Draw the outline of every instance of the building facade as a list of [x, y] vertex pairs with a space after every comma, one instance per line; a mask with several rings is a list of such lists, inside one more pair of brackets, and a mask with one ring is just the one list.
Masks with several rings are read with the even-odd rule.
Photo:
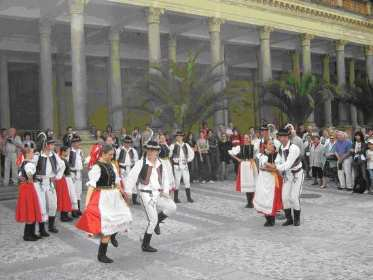
[[[223, 61], [228, 80], [241, 80], [264, 83], [281, 74], [293, 70], [297, 61], [301, 73], [313, 73], [327, 80], [334, 79], [336, 84], [342, 87], [348, 83], [353, 83], [357, 74], [365, 75], [373, 83], [373, 20], [370, 2], [361, 0], [201, 0], [6, 0], [0, 2], [0, 127], [64, 129], [68, 124], [84, 130], [90, 125], [109, 123], [116, 129], [128, 124], [128, 119], [136, 119], [141, 124], [141, 117], [126, 106], [135, 96], [128, 95], [131, 83], [146, 73], [150, 63], [186, 62], [189, 50], [203, 50], [198, 60], [201, 65], [213, 65]], [[337, 104], [333, 106], [330, 100], [308, 120], [325, 125], [363, 125], [367, 117], [351, 105]], [[275, 122], [271, 109], [261, 106], [257, 119]], [[229, 122], [229, 113], [222, 111], [215, 116], [216, 125]]]

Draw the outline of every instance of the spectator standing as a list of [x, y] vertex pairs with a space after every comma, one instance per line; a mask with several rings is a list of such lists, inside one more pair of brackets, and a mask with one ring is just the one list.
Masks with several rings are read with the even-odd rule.
[[227, 180], [228, 176], [228, 166], [230, 163], [231, 157], [228, 152], [228, 151], [232, 149], [232, 145], [231, 142], [228, 141], [228, 138], [226, 134], [222, 134], [221, 138], [218, 145], [219, 150], [219, 154], [221, 169], [221, 176], [220, 178], [222, 181]]
[[207, 140], [203, 131], [201, 130], [200, 135], [199, 133], [199, 138], [197, 141], [197, 148], [199, 157], [199, 162], [198, 162], [200, 173], [200, 180], [202, 184], [203, 184], [210, 180], [210, 165], [208, 153], [209, 153], [209, 144]]
[[323, 177], [323, 167], [325, 163], [325, 159], [324, 146], [321, 144], [320, 139], [320, 135], [316, 134], [312, 136], [312, 142], [310, 148], [310, 164], [312, 171], [312, 176], [314, 180], [313, 184], [311, 185], [318, 185], [318, 178], [320, 181], [320, 188], [325, 188]]
[[217, 180], [217, 173], [219, 165], [218, 152], [218, 142], [219, 142], [217, 137], [213, 132], [212, 130], [209, 130], [208, 135], [209, 153], [210, 169], [211, 167], [210, 174], [210, 183], [215, 183], [213, 182]]
[[199, 178], [198, 169], [199, 169], [198, 166], [199, 155], [194, 136], [192, 132], [189, 132], [187, 135], [185, 142], [188, 143], [195, 153], [195, 156], [193, 160], [194, 161], [188, 162], [188, 167], [190, 174], [190, 182], [192, 183]]
[[369, 181], [369, 186], [368, 190], [370, 194], [372, 194], [373, 176], [373, 138], [369, 138], [367, 142], [367, 145], [368, 147], [366, 151], [367, 166], [367, 170], [369, 175], [370, 183]]
[[[354, 141], [353, 143], [351, 153], [352, 151], [352, 171], [353, 183], [355, 186], [355, 180], [359, 177], [360, 177], [365, 181], [365, 185], [368, 186], [368, 179], [366, 171], [366, 156], [367, 145], [364, 140], [365, 139], [363, 134], [361, 131], [357, 131], [354, 135]], [[368, 192], [368, 188], [366, 191]]]
[[326, 188], [326, 177], [331, 177], [336, 183], [338, 179], [337, 170], [337, 159], [336, 155], [335, 150], [336, 139], [334, 134], [331, 134], [329, 138], [329, 142], [325, 145], [324, 152], [326, 160], [326, 161], [323, 172], [324, 176], [324, 184]]
[[338, 177], [340, 184], [339, 189], [344, 190], [351, 191], [353, 182], [352, 179], [352, 159], [351, 155], [352, 143], [350, 140], [346, 139], [346, 134], [339, 130], [336, 134], [337, 141], [335, 147], [336, 154], [338, 162], [337, 163], [338, 173]]
[[8, 132], [8, 135], [6, 139], [5, 148], [5, 156], [4, 179], [4, 185], [7, 186], [10, 184], [10, 172], [11, 174], [11, 179], [13, 184], [17, 184], [18, 174], [18, 169], [16, 163], [17, 156], [18, 152], [22, 149], [22, 143], [21, 139], [16, 133], [16, 129], [14, 128], [10, 128]]

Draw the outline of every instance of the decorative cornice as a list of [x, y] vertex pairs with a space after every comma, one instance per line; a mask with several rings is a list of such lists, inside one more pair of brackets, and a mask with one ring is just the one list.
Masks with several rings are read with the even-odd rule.
[[221, 26], [224, 22], [225, 21], [221, 19], [216, 17], [212, 17], [208, 19], [208, 22], [209, 32], [220, 32]]
[[308, 3], [303, 3], [299, 1], [293, 0], [220, 0], [221, 3], [233, 5], [237, 6], [252, 7], [256, 4], [267, 6], [278, 10], [279, 9], [287, 11], [289, 13], [299, 16], [303, 15], [307, 15], [325, 18], [329, 20], [332, 19], [332, 20], [355, 25], [369, 27], [373, 27], [373, 21], [369, 21], [368, 18], [362, 15], [355, 15], [346, 11], [343, 11], [327, 7], [323, 7], [319, 5], [307, 2]]
[[147, 10], [147, 16], [148, 24], [159, 24], [160, 22], [160, 16], [164, 13], [164, 9], [153, 7], [149, 7]]
[[87, 1], [88, 0], [68, 0], [68, 3], [70, 14], [83, 14], [84, 12]]

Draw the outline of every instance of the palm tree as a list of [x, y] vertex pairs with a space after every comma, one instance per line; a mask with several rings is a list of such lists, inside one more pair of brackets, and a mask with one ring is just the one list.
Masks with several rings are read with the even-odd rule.
[[373, 106], [373, 85], [370, 83], [365, 79], [360, 79], [355, 82], [355, 86], [353, 87], [347, 87], [347, 93], [345, 98], [346, 102], [355, 105], [357, 109], [362, 111], [365, 116], [370, 116]]
[[278, 80], [273, 80], [264, 85], [264, 96], [265, 94], [264, 104], [270, 106], [274, 107], [287, 114], [289, 122], [304, 123], [316, 107], [321, 106], [327, 99], [332, 99], [337, 89], [332, 85], [324, 81], [320, 80], [314, 75], [306, 74], [299, 78], [291, 73], [285, 75]]
[[229, 99], [237, 98], [240, 94], [232, 94], [232, 90], [228, 93], [224, 91], [224, 76], [221, 71], [221, 63], [203, 70], [197, 63], [199, 53], [194, 54], [189, 54], [187, 62], [181, 65], [171, 64], [168, 69], [163, 69], [158, 66], [151, 66], [149, 74], [139, 81], [130, 89], [136, 98], [136, 104], [129, 106], [130, 110], [131, 109], [150, 114], [158, 119], [166, 129], [182, 129], [186, 131], [190, 130], [193, 125], [209, 118], [216, 112], [222, 110], [227, 109], [222, 101], [224, 98]]

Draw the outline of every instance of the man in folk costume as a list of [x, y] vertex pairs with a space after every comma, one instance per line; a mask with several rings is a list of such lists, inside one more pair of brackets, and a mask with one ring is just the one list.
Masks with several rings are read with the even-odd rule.
[[256, 146], [257, 151], [263, 153], [265, 145], [264, 142], [269, 141], [267, 140], [272, 140], [276, 148], [277, 151], [281, 145], [281, 144], [276, 138], [271, 135], [270, 131], [270, 127], [273, 127], [273, 125], [269, 124], [267, 125], [263, 125], [260, 129], [260, 137], [258, 142], [257, 140], [256, 144], [259, 146]]
[[129, 176], [127, 177], [125, 191], [131, 194], [138, 184], [138, 186], [140, 197], [142, 203], [148, 220], [148, 224], [144, 236], [142, 244], [142, 250], [145, 252], [155, 252], [158, 250], [149, 245], [154, 231], [158, 236], [160, 233], [160, 229], [159, 224], [176, 211], [176, 205], [169, 195], [169, 183], [167, 182], [168, 178], [165, 169], [158, 157], [160, 149], [159, 143], [151, 140], [145, 145], [146, 153], [142, 159], [136, 162], [135, 166], [131, 170]]
[[193, 150], [188, 143], [183, 142], [184, 136], [185, 136], [183, 132], [178, 131], [176, 134], [176, 142], [170, 146], [170, 154], [175, 176], [175, 185], [176, 189], [174, 193], [174, 199], [175, 203], [180, 203], [180, 200], [178, 198], [178, 193], [180, 185], [182, 178], [185, 185], [186, 194], [188, 202], [193, 203], [193, 199], [191, 198], [190, 183], [190, 175], [188, 167], [189, 162], [193, 161], [195, 154]]
[[74, 212], [73, 216], [76, 217], [81, 215], [81, 206], [82, 184], [82, 180], [83, 160], [83, 156], [82, 151], [80, 147], [81, 139], [77, 134], [74, 134], [71, 140], [71, 147], [69, 157], [69, 164], [70, 170], [74, 184], [77, 201], [78, 209]]
[[[267, 163], [265, 167], [272, 168], [276, 168], [282, 175], [284, 181], [283, 183], [282, 196], [283, 206], [286, 218], [286, 220], [283, 224], [283, 226], [293, 225], [298, 227], [300, 224], [300, 215], [301, 211], [300, 204], [300, 196], [302, 189], [302, 185], [304, 177], [302, 166], [300, 151], [298, 146], [290, 142], [290, 132], [286, 129], [280, 129], [277, 135], [281, 144], [281, 146], [277, 158], [276, 156], [275, 164]], [[294, 220], [292, 213], [292, 208], [294, 212]]]
[[35, 184], [37, 191], [42, 214], [42, 222], [38, 224], [41, 237], [48, 237], [49, 235], [45, 229], [45, 222], [48, 221], [48, 231], [52, 233], [59, 233], [55, 226], [55, 219], [57, 208], [57, 197], [54, 183], [61, 164], [61, 159], [54, 151], [55, 140], [51, 137], [45, 135], [45, 133], [39, 134], [40, 144], [40, 152], [34, 155], [33, 161], [36, 163], [36, 180]]
[[109, 240], [115, 248], [119, 246], [118, 242], [115, 237], [118, 232], [126, 232], [129, 224], [132, 220], [132, 216], [129, 208], [125, 200], [126, 195], [122, 190], [120, 186], [120, 178], [112, 161], [115, 151], [111, 145], [104, 145], [101, 150], [99, 160], [93, 166], [88, 173], [88, 180], [87, 185], [88, 189], [85, 202], [86, 206], [84, 212], [76, 224], [76, 227], [90, 234], [100, 236], [100, 244], [97, 257], [100, 262], [107, 263], [111, 263], [114, 261], [106, 255]]
[[257, 156], [259, 164], [259, 173], [257, 182], [255, 195], [253, 203], [255, 208], [259, 213], [263, 213], [265, 215], [266, 221], [264, 225], [266, 227], [275, 225], [275, 219], [276, 213], [282, 210], [282, 188], [283, 180], [276, 169], [267, 167], [266, 166], [267, 163], [274, 163], [277, 156], [276, 149], [271, 139], [264, 142], [264, 151]]
[[[138, 154], [136, 150], [132, 147], [133, 141], [131, 137], [127, 135], [124, 139], [122, 146], [116, 150], [116, 158], [119, 166], [120, 174], [123, 186], [125, 186], [126, 182], [126, 178], [128, 177], [129, 173], [134, 166], [135, 164], [138, 160]], [[134, 205], [140, 205], [140, 204], [137, 200], [137, 193], [133, 193], [132, 196], [132, 201]]]
[[251, 143], [250, 135], [246, 134], [244, 136], [244, 144], [232, 148], [229, 153], [232, 157], [239, 162], [238, 172], [236, 179], [236, 191], [243, 193], [246, 193], [247, 203], [246, 208], [254, 208], [252, 201], [254, 197], [256, 181], [257, 180], [258, 172], [257, 167], [255, 162], [255, 158], [257, 151]]

